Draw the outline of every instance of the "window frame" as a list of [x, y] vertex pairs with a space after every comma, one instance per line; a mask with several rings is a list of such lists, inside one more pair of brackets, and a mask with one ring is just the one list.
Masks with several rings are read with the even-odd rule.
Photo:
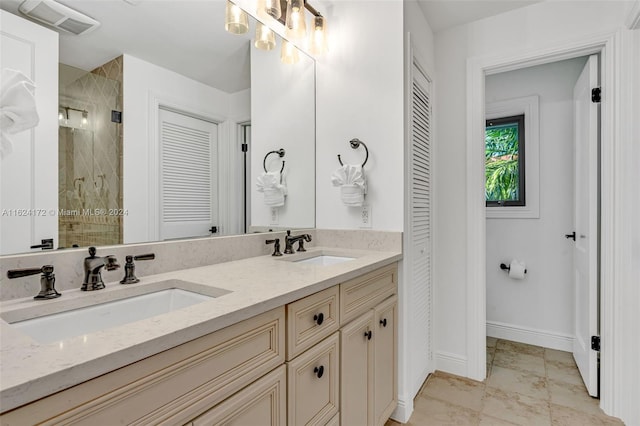
[[[518, 127], [518, 200], [486, 200], [486, 194], [485, 199], [486, 207], [527, 207], [526, 190], [526, 142], [525, 113], [522, 114], [493, 118], [485, 120], [485, 151], [486, 149], [486, 130], [488, 127], [516, 123]], [[485, 187], [486, 189], [486, 180]]]

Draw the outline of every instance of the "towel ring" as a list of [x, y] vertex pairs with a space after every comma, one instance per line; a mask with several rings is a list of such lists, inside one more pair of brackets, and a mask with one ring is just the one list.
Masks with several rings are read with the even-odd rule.
[[[357, 138], [355, 138], [350, 141], [350, 144], [352, 149], [356, 149], [361, 145], [363, 146], [366, 152], [366, 156], [364, 162], [362, 163], [362, 167], [364, 167], [368, 160], [369, 152], [367, 147], [364, 142], [361, 141]], [[341, 159], [341, 158], [340, 154], [337, 155], [340, 165], [342, 166], [344, 165]]]
[[[266, 166], [266, 161], [268, 156], [272, 154], [277, 154], [280, 158], [284, 157], [285, 153], [285, 149], [278, 149], [280, 150], [276, 150], [268, 152], [265, 156], [263, 160], [263, 168], [266, 174], [268, 172]], [[282, 162], [282, 166], [280, 172], [281, 173], [283, 172], [285, 165], [285, 161], [283, 160]]]

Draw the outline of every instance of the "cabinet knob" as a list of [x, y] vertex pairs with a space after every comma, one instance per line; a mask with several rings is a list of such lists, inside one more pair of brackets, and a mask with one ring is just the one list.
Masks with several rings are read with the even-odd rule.
[[366, 340], [371, 340], [372, 336], [372, 331], [369, 330], [364, 333], [364, 336], [368, 339]]
[[323, 313], [319, 313], [319, 314], [314, 315], [313, 320], [317, 323], [315, 324], [320, 325], [323, 323], [324, 319], [324, 315]]
[[380, 320], [380, 324], [384, 327], [385, 327], [387, 326], [387, 322], [386, 318], [382, 318], [384, 319]]
[[323, 376], [324, 372], [324, 366], [314, 367], [314, 372], [318, 378], [321, 378]]

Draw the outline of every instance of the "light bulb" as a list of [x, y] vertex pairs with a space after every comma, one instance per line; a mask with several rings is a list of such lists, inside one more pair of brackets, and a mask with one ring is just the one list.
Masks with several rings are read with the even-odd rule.
[[255, 47], [264, 50], [272, 50], [275, 46], [275, 36], [274, 32], [265, 25], [258, 21], [256, 26], [255, 43]]
[[296, 64], [299, 60], [299, 56], [298, 49], [291, 43], [283, 38], [281, 52], [281, 62], [287, 64]]
[[64, 115], [62, 111], [60, 111], [59, 114], [58, 119], [59, 117], [59, 121], [65, 120], [64, 119]]
[[280, 0], [258, 0], [257, 9], [257, 13], [259, 17], [263, 17], [270, 16], [277, 20], [282, 16], [282, 12], [280, 2]]
[[229, 32], [233, 34], [243, 34], [247, 32], [249, 27], [248, 21], [248, 17], [247, 13], [238, 6], [228, 0], [226, 5], [225, 16], [225, 29]]
[[309, 50], [311, 54], [316, 55], [320, 55], [326, 52], [326, 23], [324, 17], [320, 16], [313, 17], [313, 27], [310, 35], [310, 39]]
[[82, 124], [83, 126], [87, 124], [88, 122], [88, 113], [87, 111], [83, 111], [82, 114]]
[[300, 39], [306, 37], [306, 22], [304, 0], [289, 0], [287, 4], [287, 11], [285, 24], [286, 28], [286, 36], [290, 39]]

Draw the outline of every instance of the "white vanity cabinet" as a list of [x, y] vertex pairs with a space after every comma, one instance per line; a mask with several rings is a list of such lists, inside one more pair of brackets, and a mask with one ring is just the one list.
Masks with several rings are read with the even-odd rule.
[[[341, 285], [341, 299], [343, 311], [351, 311], [351, 315], [361, 314], [350, 322], [343, 325], [340, 331], [341, 357], [341, 408], [340, 412], [342, 425], [384, 425], [397, 405], [397, 296], [395, 295], [397, 287], [397, 267], [393, 265], [355, 279]], [[348, 299], [342, 298], [343, 295], [351, 295]]]
[[1, 425], [52, 424], [78, 424], [93, 425], [130, 424], [138, 425], [187, 423], [284, 363], [285, 353], [285, 321], [284, 308], [280, 307], [235, 324], [78, 385], [3, 414], [0, 418]]
[[268, 426], [337, 425], [352, 426], [383, 425], [396, 407], [397, 398], [397, 267], [394, 263], [235, 324], [0, 415], [0, 425], [53, 424], [208, 425]]

